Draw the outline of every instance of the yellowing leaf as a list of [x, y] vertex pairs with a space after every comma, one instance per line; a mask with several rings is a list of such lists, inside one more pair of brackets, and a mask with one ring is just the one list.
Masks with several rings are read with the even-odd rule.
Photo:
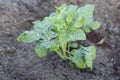
[[29, 31], [26, 31], [20, 35], [17, 39], [19, 42], [30, 43], [40, 39], [40, 36], [38, 32], [33, 30]]

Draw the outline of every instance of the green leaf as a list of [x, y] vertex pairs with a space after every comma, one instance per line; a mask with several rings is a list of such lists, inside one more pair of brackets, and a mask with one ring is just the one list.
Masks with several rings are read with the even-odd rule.
[[79, 8], [77, 12], [79, 13], [79, 15], [84, 17], [85, 19], [84, 25], [85, 24], [86, 24], [90, 23], [93, 19], [91, 18], [93, 18], [93, 14], [95, 6], [91, 4], [88, 4], [84, 6]]
[[32, 23], [34, 24], [33, 27], [34, 25], [34, 30], [38, 31], [39, 33], [43, 33], [49, 29], [52, 25], [50, 22], [46, 21], [41, 21], [43, 22], [39, 21], [36, 21]]
[[42, 47], [40, 43], [39, 43], [35, 46], [35, 50], [38, 56], [40, 57], [44, 57], [45, 56], [47, 52], [47, 48], [43, 46]]
[[94, 58], [95, 60], [96, 54], [96, 50], [94, 46], [87, 47], [83, 47], [83, 45], [80, 50], [80, 52], [84, 53], [85, 54], [85, 58], [87, 66], [91, 68], [92, 70], [92, 65]]
[[95, 30], [99, 28], [100, 26], [100, 22], [99, 24], [96, 20], [96, 22], [92, 22], [90, 26], [91, 29]]
[[70, 18], [71, 15], [72, 19], [75, 19], [76, 18], [78, 13], [76, 12], [77, 10], [77, 6], [75, 5], [71, 5], [67, 6], [67, 9], [63, 11], [65, 12], [62, 13], [62, 18], [63, 18], [65, 22], [66, 20], [69, 21], [68, 18]]
[[55, 7], [56, 9], [56, 11], [59, 17], [67, 8], [67, 6], [68, 5], [64, 4], [63, 5], [59, 7]]
[[71, 15], [67, 15], [66, 20], [67, 24], [71, 25], [69, 24], [71, 24], [73, 20]]
[[90, 46], [90, 48], [92, 55], [91, 53], [92, 59], [94, 59], [96, 58], [96, 50], [95, 46]]
[[69, 33], [69, 38], [70, 36], [69, 40], [71, 41], [82, 40], [86, 40], [86, 35], [84, 31], [80, 29], [78, 30], [79, 29], [72, 31]]
[[77, 29], [72, 31], [68, 31], [64, 32], [66, 31], [61, 31], [59, 37], [59, 41], [64, 44], [65, 42], [65, 44], [69, 41], [83, 40], [86, 40], [86, 36], [83, 30], [79, 29], [80, 30]]
[[73, 23], [73, 27], [79, 28], [83, 26], [84, 24], [84, 17], [81, 16], [77, 18]]
[[57, 14], [54, 12], [50, 14], [50, 17], [57, 17]]
[[19, 42], [30, 43], [36, 41], [40, 39], [40, 36], [38, 32], [33, 30], [29, 31], [26, 31], [20, 35], [17, 39]]
[[91, 68], [92, 71], [92, 65], [94, 58], [95, 60], [96, 54], [96, 50], [94, 46], [86, 47], [81, 46], [79, 50], [75, 50], [75, 49], [71, 51], [71, 55], [73, 56], [70, 56], [70, 60], [74, 63], [80, 68], [85, 68], [87, 64], [87, 67]]
[[78, 7], [75, 5], [68, 5], [67, 11], [75, 12], [76, 11]]
[[96, 21], [97, 22], [92, 22], [85, 25], [83, 28], [85, 31], [86, 32], [90, 32], [92, 28], [94, 30], [95, 30], [99, 28], [100, 26], [100, 24]]
[[86, 67], [86, 63], [84, 57], [84, 55], [79, 52], [81, 51], [76, 50], [72, 50], [71, 53], [73, 56], [71, 56], [70, 60], [74, 63], [80, 68], [85, 68]]
[[52, 41], [45, 41], [41, 42], [41, 46], [42, 46], [46, 48], [50, 48], [51, 46], [55, 44], [55, 40], [50, 40]]
[[62, 29], [65, 24], [64, 20], [61, 18], [53, 17], [49, 17], [45, 19], [50, 22], [51, 24], [52, 22], [53, 27], [52, 25], [52, 30], [56, 32], [58, 32]]
[[70, 47], [75, 48], [79, 47], [78, 46], [78, 44], [74, 43], [72, 43], [71, 42]]
[[43, 26], [41, 26], [42, 24], [42, 22], [38, 20], [39, 21], [34, 21], [33, 23], [34, 29], [38, 29]]
[[88, 54], [86, 54], [85, 57], [86, 63], [88, 68], [89, 66], [92, 70], [92, 65], [93, 61], [92, 57]]
[[63, 44], [64, 44], [68, 43], [66, 42], [69, 41], [69, 36], [68, 32], [63, 30], [63, 31], [60, 32], [59, 37], [59, 42]]
[[54, 51], [58, 50], [58, 49], [60, 46], [59, 40], [57, 38], [56, 40], [55, 38], [54, 43], [52, 46], [51, 44], [50, 51]]
[[81, 12], [78, 14], [83, 13], [81, 14], [86, 14], [93, 15], [93, 13], [95, 6], [91, 4], [87, 4], [84, 6], [79, 8], [78, 11], [79, 12]]
[[83, 29], [84, 31], [89, 33], [91, 30], [89, 26], [90, 25], [87, 25], [83, 27]]
[[76, 5], [69, 5], [67, 9], [65, 14], [67, 15], [65, 16], [70, 15], [71, 15], [73, 19], [76, 18], [77, 14], [77, 12], [76, 12], [78, 8]]
[[39, 33], [41, 37], [41, 38], [47, 40], [45, 39], [49, 40], [56, 37], [57, 35], [58, 37], [58, 34], [52, 31], [51, 32], [52, 27], [51, 29], [52, 25], [50, 22], [46, 21], [45, 23], [45, 21], [39, 22], [41, 21], [37, 21], [35, 22], [34, 23], [34, 31], [35, 29], [38, 33], [39, 31]]
[[54, 38], [58, 36], [58, 33], [56, 33], [52, 31], [48, 31], [47, 35], [48, 35], [50, 39]]

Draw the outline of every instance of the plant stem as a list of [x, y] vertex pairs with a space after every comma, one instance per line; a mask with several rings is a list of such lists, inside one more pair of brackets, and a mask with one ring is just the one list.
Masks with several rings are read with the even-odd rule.
[[70, 54], [70, 40], [68, 43], [68, 51]]
[[66, 44], [62, 44], [62, 48], [63, 54], [65, 57], [66, 59]]
[[66, 58], [63, 54], [62, 56], [62, 51], [61, 53], [60, 49], [54, 51], [63, 59], [66, 60]]

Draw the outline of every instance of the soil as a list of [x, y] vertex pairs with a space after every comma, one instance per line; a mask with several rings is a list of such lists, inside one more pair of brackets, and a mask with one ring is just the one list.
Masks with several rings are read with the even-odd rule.
[[[120, 0], [0, 0], [0, 80], [120, 80], [120, 27]], [[72, 68], [68, 67], [68, 63], [69, 62], [61, 60], [57, 54], [49, 52], [47, 56], [44, 58], [39, 58], [36, 54], [34, 50], [35, 43], [29, 44], [19, 43], [16, 39], [20, 34], [26, 30], [28, 30], [32, 29], [32, 21], [38, 20], [42, 20], [45, 16], [47, 16], [52, 12], [54, 11], [54, 6], [57, 6], [63, 4], [63, 3], [68, 4], [75, 4], [79, 6], [81, 6], [88, 3], [96, 5], [95, 12], [94, 17], [95, 15], [95, 20], [98, 20], [101, 24], [101, 28], [91, 33], [87, 34], [88, 40], [85, 42], [90, 45], [95, 45], [97, 48], [97, 57], [93, 64], [93, 68], [94, 67], [92, 71], [89, 69], [85, 69], [83, 70], [76, 67]]]

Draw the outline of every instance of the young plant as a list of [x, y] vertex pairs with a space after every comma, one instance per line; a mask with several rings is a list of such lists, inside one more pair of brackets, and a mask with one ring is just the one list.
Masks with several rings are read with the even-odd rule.
[[17, 39], [19, 42], [30, 43], [37, 41], [37, 45], [35, 46], [35, 50], [39, 57], [44, 57], [49, 49], [50, 51], [54, 51], [64, 60], [69, 60], [73, 63], [80, 68], [84, 68], [88, 67], [92, 69], [92, 65], [93, 61], [96, 57], [96, 48], [93, 46], [85, 47], [80, 44], [77, 44], [76, 41], [81, 40], [81, 41], [86, 40], [86, 33], [90, 32], [91, 30], [95, 30], [99, 28], [100, 26], [100, 24], [96, 21], [93, 20], [94, 5], [88, 4], [84, 6], [79, 8], [75, 5], [65, 5], [65, 4], [59, 7], [56, 7], [56, 12], [52, 13], [47, 17], [44, 18], [43, 21], [37, 21], [33, 22], [34, 29], [30, 31], [26, 31], [21, 34]]

